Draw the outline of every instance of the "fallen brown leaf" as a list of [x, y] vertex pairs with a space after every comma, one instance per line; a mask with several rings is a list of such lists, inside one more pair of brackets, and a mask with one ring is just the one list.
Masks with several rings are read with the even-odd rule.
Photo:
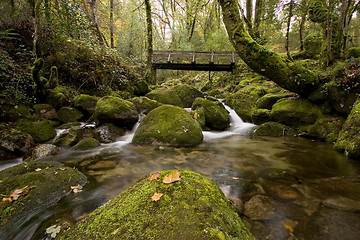
[[158, 172], [152, 174], [146, 179], [149, 181], [155, 180], [159, 178], [160, 177], [160, 173]]
[[158, 201], [159, 201], [161, 197], [161, 196], [164, 194], [160, 193], [155, 192], [153, 196], [152, 195], [151, 199], [153, 202]]
[[2, 200], [2, 204], [6, 205], [4, 204], [10, 203], [17, 200], [21, 195], [27, 195], [31, 189], [35, 188], [36, 186], [37, 185], [33, 185], [29, 187], [25, 187], [21, 189], [17, 189], [11, 192], [9, 198], [3, 198]]
[[178, 171], [174, 172], [173, 172], [169, 174], [170, 175], [164, 177], [163, 182], [164, 183], [168, 184], [171, 183], [178, 181], [180, 181], [180, 175]]
[[42, 170], [41, 168], [36, 168], [35, 171], [38, 172]]
[[77, 186], [71, 186], [71, 192], [72, 190], [75, 194], [81, 192], [82, 190], [82, 186], [78, 184]]

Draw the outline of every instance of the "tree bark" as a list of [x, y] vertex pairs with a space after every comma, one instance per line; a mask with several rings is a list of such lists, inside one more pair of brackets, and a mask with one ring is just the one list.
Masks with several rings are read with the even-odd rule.
[[287, 63], [276, 53], [260, 45], [254, 41], [244, 27], [244, 23], [240, 16], [236, 0], [219, 0], [223, 13], [223, 20], [225, 25], [231, 42], [238, 54], [251, 69], [260, 74], [267, 77], [282, 87], [289, 90], [304, 96], [308, 95], [318, 87], [319, 83], [317, 75], [306, 69], [293, 63]]
[[43, 2], [43, 0], [37, 0], [34, 5], [33, 13], [34, 21], [34, 30], [33, 49], [36, 56], [36, 58], [41, 58], [41, 52], [39, 44], [39, 34], [41, 26], [40, 11], [40, 7]]
[[247, 23], [248, 31], [251, 32], [252, 32], [252, 15], [253, 7], [252, 0], [246, 0], [246, 15]]
[[293, 0], [290, 0], [289, 6], [289, 10], [287, 22], [286, 40], [285, 47], [287, 54], [288, 58], [293, 61], [292, 57], [290, 53], [289, 46], [289, 36], [291, 21], [291, 19], [293, 15]]
[[146, 17], [147, 27], [147, 68], [150, 74], [151, 83], [155, 81], [154, 72], [153, 68], [152, 67], [153, 47], [153, 38], [152, 19], [150, 0], [145, 0]]
[[110, 0], [110, 14], [109, 18], [110, 22], [110, 44], [111, 48], [115, 48], [114, 39], [114, 0]]
[[256, 0], [255, 7], [254, 21], [253, 28], [254, 36], [258, 38], [260, 38], [260, 25], [262, 14], [262, 1], [264, 0]]

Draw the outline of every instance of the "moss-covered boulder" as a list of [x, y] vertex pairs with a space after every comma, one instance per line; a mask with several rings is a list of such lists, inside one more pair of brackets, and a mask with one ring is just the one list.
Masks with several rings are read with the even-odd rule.
[[181, 147], [195, 146], [201, 143], [203, 139], [203, 136], [200, 128], [187, 111], [182, 108], [170, 105], [163, 105], [153, 110], [147, 115], [143, 119], [136, 131], [132, 141], [134, 144], [147, 145], [159, 145]]
[[138, 113], [133, 103], [122, 99], [118, 97], [107, 96], [98, 100], [97, 104], [96, 104], [94, 116], [97, 121], [101, 123], [105, 123], [109, 122], [115, 125], [120, 127], [131, 128], [138, 120]]
[[351, 58], [360, 58], [360, 47], [352, 47], [348, 49], [347, 52], [346, 56], [348, 59]]
[[[149, 181], [147, 176], [130, 187], [103, 207], [96, 210], [83, 220], [59, 237], [59, 239], [153, 239], [190, 239], [194, 240], [201, 239], [229, 239], [254, 240], [252, 236], [243, 224], [241, 220], [221, 191], [214, 183], [201, 175], [190, 171], [179, 171], [180, 180], [176, 182], [168, 184], [163, 183], [163, 178], [175, 171], [165, 171], [159, 173], [160, 177], [155, 180]], [[156, 193], [163, 194], [158, 201], [152, 201], [152, 196]]]
[[55, 137], [56, 135], [56, 131], [53, 126], [52, 122], [48, 120], [35, 121], [31, 121], [26, 119], [20, 119], [20, 120], [16, 122], [17, 128], [21, 131], [29, 134], [34, 138], [35, 142], [42, 143], [51, 139]]
[[68, 106], [71, 101], [72, 103], [74, 96], [78, 95], [76, 90], [73, 89], [69, 87], [63, 86], [58, 86], [54, 89], [50, 90], [49, 91], [47, 98], [47, 102], [53, 106], [58, 109], [63, 106]]
[[84, 94], [81, 94], [75, 98], [74, 105], [77, 108], [89, 114], [93, 114], [95, 111], [96, 104], [99, 99], [100, 98]]
[[82, 119], [84, 115], [78, 110], [74, 108], [68, 107], [61, 107], [59, 111], [57, 112], [58, 120], [62, 122], [63, 123], [76, 122], [81, 120]]
[[193, 117], [199, 124], [203, 130], [206, 130], [207, 126], [206, 128], [206, 117], [204, 109], [200, 108], [193, 111], [192, 110]]
[[135, 97], [130, 100], [135, 106], [138, 112], [141, 113], [147, 114], [148, 113], [152, 110], [156, 108], [161, 105], [155, 100], [150, 99], [147, 97]]
[[100, 146], [100, 142], [96, 139], [92, 138], [86, 138], [88, 139], [83, 139], [79, 141], [76, 145], [72, 147], [72, 149], [77, 150], [86, 150], [94, 148]]
[[331, 106], [334, 111], [343, 115], [343, 116], [347, 116], [350, 112], [356, 100], [358, 95], [355, 92], [349, 91], [343, 87], [336, 81], [332, 81], [330, 82], [325, 84], [324, 89], [327, 95], [327, 99], [328, 99]]
[[41, 116], [46, 119], [52, 120], [57, 119], [57, 114], [56, 110], [52, 105], [48, 104], [35, 104], [33, 107], [35, 111], [35, 113], [40, 115]]
[[306, 135], [308, 136], [321, 139], [326, 141], [327, 142], [332, 143], [336, 141], [341, 130], [345, 120], [341, 117], [337, 117], [325, 116], [326, 117], [319, 118], [316, 122], [316, 123], [308, 127], [307, 126]]
[[360, 99], [359, 99], [353, 108], [350, 114], [346, 120], [344, 124], [337, 140], [335, 144], [335, 147], [337, 150], [345, 152], [348, 156], [353, 158], [360, 159], [360, 133], [359, 135], [360, 129]]
[[0, 132], [1, 130], [0, 139], [0, 160], [3, 160], [16, 157], [21, 156], [29, 152], [32, 147], [33, 147], [34, 143], [34, 141], [31, 135], [27, 134], [15, 129], [11, 129], [9, 126], [1, 125], [0, 126]]
[[203, 98], [203, 93], [194, 87], [190, 86], [186, 84], [182, 84], [184, 85], [179, 85], [174, 87], [173, 89], [175, 92], [179, 97], [182, 102], [182, 106], [188, 108], [190, 108], [192, 105], [195, 99], [199, 97]]
[[270, 109], [271, 111], [272, 106], [279, 100], [283, 98], [286, 98], [291, 96], [291, 94], [287, 93], [280, 93], [276, 94], [272, 93], [270, 93], [263, 96], [256, 101], [256, 106], [261, 109]]
[[291, 128], [285, 125], [275, 122], [267, 122], [256, 127], [253, 132], [252, 135], [255, 136], [267, 136], [276, 137], [289, 136], [293, 136], [295, 135], [295, 131]]
[[0, 105], [0, 119], [3, 121], [16, 121], [22, 118], [25, 118], [30, 117], [31, 113], [31, 108], [25, 105], [20, 104], [18, 105], [13, 106], [9, 105]]
[[147, 97], [150, 99], [156, 100], [157, 102], [165, 104], [173, 105], [177, 106], [182, 107], [183, 105], [181, 100], [175, 91], [171, 89], [163, 88], [160, 88], [153, 90], [145, 95]]
[[271, 113], [272, 112], [268, 109], [256, 109], [252, 114], [251, 118], [253, 123], [258, 125], [263, 123], [268, 122], [272, 120]]
[[230, 123], [230, 117], [228, 112], [220, 102], [214, 102], [210, 100], [202, 98], [198, 98], [193, 102], [192, 109], [192, 110], [203, 109], [203, 110], [205, 114], [205, 125], [211, 129], [218, 130], [224, 130], [229, 127]]
[[302, 125], [307, 125], [314, 124], [318, 119], [321, 115], [321, 112], [319, 108], [309, 102], [308, 100], [304, 99], [293, 100], [291, 99], [285, 99], [279, 101], [273, 105], [272, 109], [271, 114], [273, 118], [276, 122], [279, 122], [292, 127], [298, 127]]
[[59, 149], [57, 146], [50, 144], [38, 144], [32, 151], [32, 155], [30, 160], [34, 160], [48, 156], [55, 155], [59, 153]]
[[71, 186], [84, 185], [87, 180], [85, 176], [74, 168], [66, 167], [59, 163], [55, 162], [33, 161], [34, 162], [25, 163], [6, 169], [0, 172], [0, 192], [4, 198], [9, 198], [11, 193], [12, 192], [17, 189], [24, 189], [31, 187], [27, 193], [25, 192], [21, 193], [18, 199], [0, 205], [0, 215], [2, 216], [0, 220], [0, 229], [2, 239], [10, 239], [11, 233], [7, 229], [13, 228], [20, 219], [29, 217], [33, 213], [43, 210], [52, 205], [71, 192]]
[[137, 80], [139, 81], [135, 81], [134, 86], [133, 84], [134, 88], [134, 89], [133, 93], [137, 96], [142, 96], [148, 93], [149, 91], [150, 93], [150, 89], [149, 86], [147, 82], [143, 80]]
[[59, 147], [63, 147], [72, 146], [79, 142], [83, 137], [84, 133], [84, 129], [79, 126], [74, 126], [64, 131], [57, 137], [53, 140], [53, 144]]

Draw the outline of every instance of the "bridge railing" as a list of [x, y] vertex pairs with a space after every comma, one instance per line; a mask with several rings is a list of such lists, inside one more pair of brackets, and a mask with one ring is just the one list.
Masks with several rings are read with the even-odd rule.
[[211, 51], [213, 52], [205, 51], [179, 51], [161, 50], [157, 50], [153, 52], [153, 63], [178, 63], [191, 64], [189, 63], [196, 64], [234, 64], [239, 58], [237, 54], [233, 51]]

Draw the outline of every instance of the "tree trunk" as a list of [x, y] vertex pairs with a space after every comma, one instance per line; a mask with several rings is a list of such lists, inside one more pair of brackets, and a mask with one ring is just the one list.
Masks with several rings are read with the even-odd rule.
[[147, 29], [147, 68], [149, 72], [150, 76], [151, 82], [155, 84], [154, 82], [155, 80], [154, 71], [152, 67], [153, 46], [153, 38], [152, 19], [150, 0], [145, 0], [146, 15]]
[[262, 14], [262, 1], [264, 0], [256, 0], [255, 7], [254, 22], [253, 26], [254, 25], [253, 29], [254, 35], [255, 37], [260, 38], [260, 25]]
[[251, 33], [252, 31], [252, 15], [253, 7], [252, 0], [246, 0], [246, 15], [248, 31]]
[[36, 56], [36, 58], [41, 58], [41, 52], [39, 44], [39, 34], [41, 26], [41, 24], [40, 7], [43, 2], [43, 0], [37, 0], [35, 3], [33, 11], [34, 23], [34, 30], [33, 49]]
[[288, 58], [293, 61], [292, 57], [290, 53], [289, 46], [289, 34], [290, 30], [291, 20], [293, 13], [292, 14], [293, 8], [293, 0], [290, 0], [289, 7], [289, 13], [287, 21], [287, 25], [286, 38], [285, 48], [287, 53]]
[[299, 27], [299, 33], [300, 47], [300, 51], [303, 51], [304, 49], [304, 28], [306, 20], [307, 12], [307, 8], [306, 10], [301, 17], [301, 19]]
[[251, 69], [260, 74], [267, 77], [282, 87], [289, 90], [297, 93], [303, 96], [306, 96], [316, 89], [319, 85], [318, 77], [312, 72], [293, 63], [287, 63], [281, 59], [279, 55], [255, 42], [246, 31], [244, 27], [244, 23], [240, 16], [236, 0], [219, 0], [223, 13], [223, 20], [225, 25], [231, 42], [238, 54]]
[[110, 44], [111, 48], [115, 48], [114, 41], [114, 0], [110, 0], [110, 14], [109, 18], [110, 22]]
[[88, 3], [90, 7], [90, 12], [89, 14], [90, 22], [93, 28], [93, 30], [97, 37], [99, 41], [99, 43], [103, 45], [104, 43], [104, 39], [99, 27], [98, 23], [97, 22], [97, 15], [96, 17], [97, 11], [97, 7], [96, 0], [89, 0]]

